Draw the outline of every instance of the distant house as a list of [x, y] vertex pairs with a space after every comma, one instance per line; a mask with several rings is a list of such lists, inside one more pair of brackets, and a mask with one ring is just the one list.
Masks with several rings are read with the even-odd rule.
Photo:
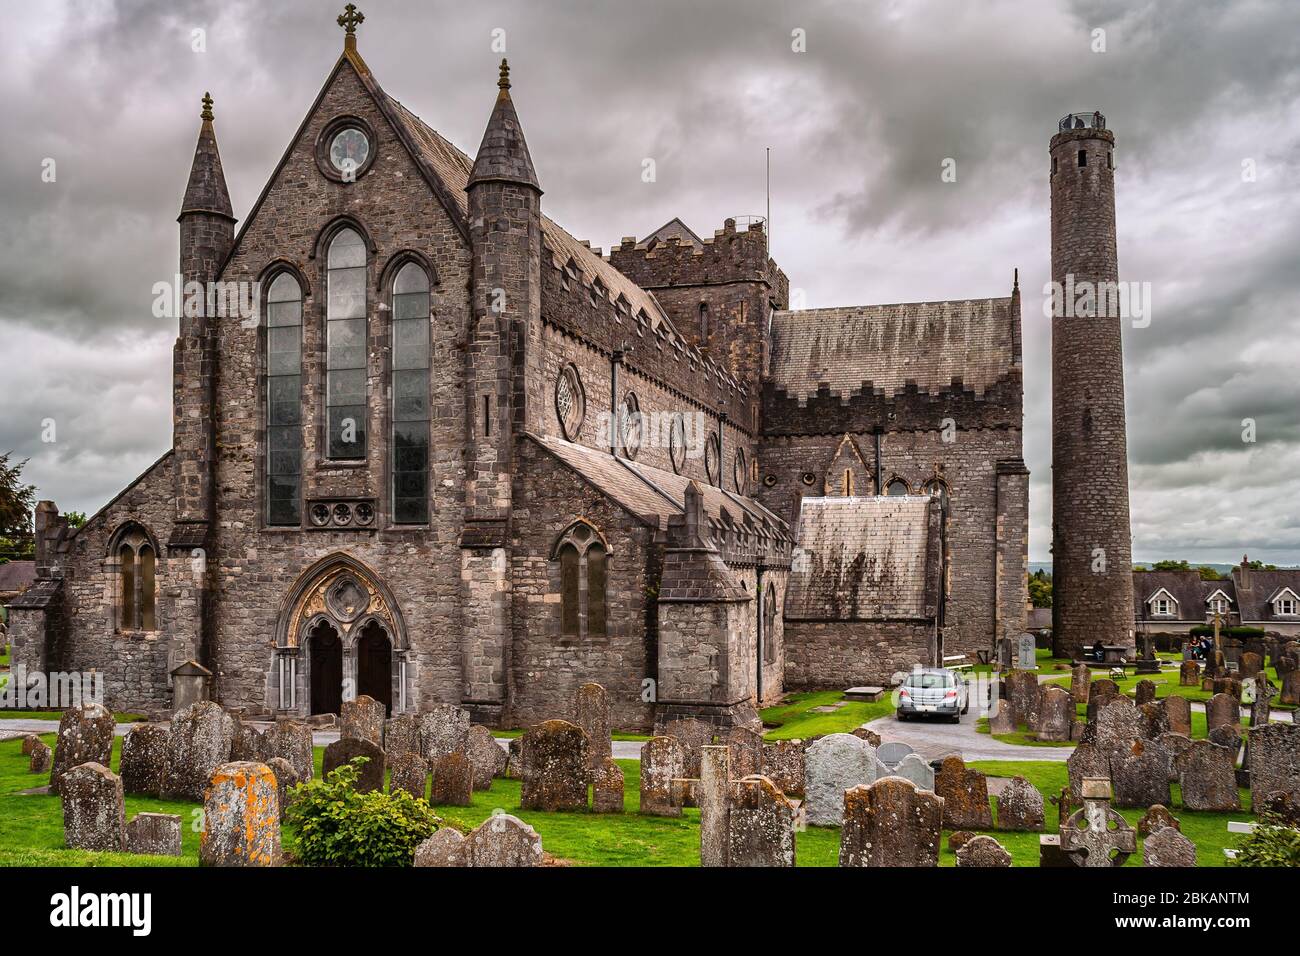
[[1186, 634], [1192, 627], [1212, 623], [1217, 611], [1224, 626], [1244, 626], [1261, 628], [1266, 632], [1289, 637], [1300, 636], [1300, 569], [1263, 571], [1249, 568], [1247, 557], [1223, 580], [1202, 580], [1196, 569], [1169, 571], [1134, 571], [1135, 624], [1138, 633], [1161, 633]]
[[23, 593], [35, 581], [36, 575], [35, 560], [18, 560], [0, 564], [0, 609], [10, 600]]

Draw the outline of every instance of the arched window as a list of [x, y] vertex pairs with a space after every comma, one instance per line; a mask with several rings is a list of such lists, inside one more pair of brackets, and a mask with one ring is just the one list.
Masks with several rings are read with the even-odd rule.
[[905, 496], [909, 494], [908, 484], [901, 478], [895, 478], [890, 480], [886, 487], [886, 494], [889, 496]]
[[430, 421], [430, 287], [428, 275], [415, 262], [407, 262], [397, 273], [392, 290], [392, 469], [393, 521], [397, 524], [424, 524], [428, 522]]
[[774, 586], [769, 582], [763, 601], [763, 646], [762, 651], [764, 663], [773, 664], [776, 660], [776, 644], [775, 635], [777, 604], [776, 592]]
[[602, 637], [607, 634], [608, 618], [608, 550], [600, 535], [587, 523], [580, 521], [573, 524], [560, 538], [553, 553], [553, 558], [559, 562], [561, 607], [561, 635], [567, 637]]
[[700, 343], [702, 346], [707, 344], [710, 332], [710, 322], [709, 305], [705, 302], [701, 302], [698, 307]]
[[156, 587], [156, 555], [150, 539], [142, 530], [137, 528], [128, 530], [120, 536], [116, 550], [118, 587], [117, 592], [117, 628], [123, 631], [151, 631], [157, 628], [155, 607]]
[[949, 505], [949, 495], [947, 486], [945, 482], [939, 479], [932, 479], [924, 485], [925, 492], [931, 496], [939, 499], [945, 517], [947, 516]]
[[268, 525], [299, 525], [301, 521], [301, 451], [302, 295], [300, 285], [290, 273], [282, 272], [273, 281], [267, 294], [266, 427], [266, 519]]
[[842, 490], [844, 497], [853, 497], [854, 493], [853, 470], [850, 468], [846, 468], [843, 473]]
[[327, 458], [335, 460], [357, 460], [366, 458], [367, 386], [366, 270], [367, 254], [363, 239], [355, 230], [345, 228], [331, 240], [327, 260], [327, 299], [326, 344], [327, 356], [326, 397], [327, 419]]

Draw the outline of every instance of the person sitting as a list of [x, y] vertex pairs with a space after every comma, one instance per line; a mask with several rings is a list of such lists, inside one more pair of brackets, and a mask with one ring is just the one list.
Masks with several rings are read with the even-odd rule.
[[1105, 657], [1104, 646], [1102, 641], [1099, 637], [1094, 644], [1091, 651], [1091, 659], [1101, 663]]

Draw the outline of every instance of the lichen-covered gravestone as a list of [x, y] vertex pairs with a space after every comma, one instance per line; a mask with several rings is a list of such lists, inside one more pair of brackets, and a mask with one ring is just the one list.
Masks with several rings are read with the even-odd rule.
[[1060, 687], [1045, 684], [1039, 702], [1039, 714], [1037, 728], [1037, 739], [1041, 741], [1060, 742], [1069, 741], [1075, 716], [1075, 702], [1070, 693]]
[[730, 766], [733, 779], [742, 779], [760, 773], [762, 768], [763, 742], [761, 735], [745, 727], [732, 727], [727, 735], [726, 742], [730, 750]]
[[751, 775], [734, 782], [731, 789], [727, 820], [727, 865], [734, 867], [795, 867], [794, 808], [770, 780], [760, 775]]
[[521, 747], [525, 772], [521, 793], [521, 808], [551, 811], [585, 809], [591, 776], [588, 735], [580, 728], [563, 720], [548, 720], [527, 730], [523, 735]]
[[1171, 802], [1169, 782], [1169, 754], [1157, 742], [1149, 740], [1135, 740], [1127, 747], [1118, 747], [1112, 752], [1110, 763], [1115, 805], [1122, 808], [1147, 808], [1155, 804], [1167, 805]]
[[119, 768], [125, 792], [129, 794], [159, 797], [162, 792], [166, 764], [170, 727], [166, 725], [157, 723], [137, 723], [129, 727], [122, 740]]
[[280, 857], [280, 815], [278, 803], [278, 786], [273, 772], [267, 765], [253, 762], [225, 763], [214, 772], [204, 802], [204, 823], [200, 845], [200, 864], [204, 866], [235, 867], [266, 867], [278, 865]]
[[840, 826], [843, 821], [845, 792], [852, 788], [874, 782], [877, 777], [878, 762], [873, 748], [865, 741], [851, 734], [837, 733], [820, 738], [805, 751], [805, 808], [809, 825]]
[[146, 812], [142, 812], [133, 817], [127, 824], [125, 830], [125, 841], [126, 851], [133, 854], [167, 856], [179, 857], [182, 853], [182, 818], [178, 815]]
[[1086, 777], [1081, 784], [1083, 807], [1074, 812], [1060, 831], [1060, 848], [1074, 865], [1088, 868], [1119, 866], [1136, 850], [1136, 833], [1110, 804], [1110, 784], [1107, 778]]
[[230, 762], [264, 762], [271, 758], [270, 746], [265, 734], [252, 725], [236, 719], [230, 754]]
[[683, 763], [682, 772], [679, 776], [698, 779], [700, 771], [700, 748], [713, 744], [715, 733], [714, 726], [694, 718], [680, 718], [666, 722], [663, 729], [661, 736], [671, 736], [676, 740], [681, 751]]
[[30, 750], [28, 772], [33, 773], [46, 773], [51, 770], [53, 761], [53, 752], [43, 741], [37, 740], [35, 746]]
[[389, 770], [389, 786], [390, 792], [404, 791], [419, 799], [428, 799], [430, 771], [426, 760], [417, 753], [407, 751], [387, 758]]
[[1045, 824], [1044, 802], [1041, 792], [1024, 778], [1018, 776], [1013, 778], [996, 798], [997, 806], [997, 829], [1011, 831], [1043, 831]]
[[944, 759], [937, 774], [935, 791], [943, 800], [943, 825], [949, 829], [985, 830], [994, 828], [985, 774], [979, 771], [967, 769], [961, 757], [951, 755]]
[[23, 736], [21, 747], [21, 754], [29, 757], [38, 746], [42, 747], [46, 746], [38, 734], [28, 733]]
[[1180, 832], [1176, 827], [1162, 827], [1143, 841], [1143, 865], [1149, 867], [1196, 867], [1196, 848], [1194, 843]]
[[302, 783], [310, 781], [314, 775], [314, 760], [312, 730], [306, 723], [281, 717], [266, 733], [269, 757], [285, 759], [293, 767], [296, 781]]
[[216, 768], [229, 761], [235, 730], [235, 721], [217, 703], [201, 700], [173, 716], [168, 736], [167, 757], [163, 785], [163, 798], [202, 801]]
[[469, 865], [464, 836], [458, 831], [448, 826], [444, 826], [417, 846], [414, 857], [413, 867], [461, 867]]
[[383, 747], [384, 722], [386, 715], [385, 705], [366, 695], [361, 695], [352, 700], [343, 702], [340, 709], [340, 736], [369, 740], [378, 746]]
[[1191, 733], [1191, 714], [1190, 703], [1187, 698], [1175, 694], [1160, 700], [1167, 718], [1168, 731], [1190, 737]]
[[281, 819], [283, 820], [287, 808], [292, 799], [290, 795], [293, 787], [302, 781], [289, 761], [281, 757], [272, 757], [266, 763], [275, 776], [277, 785], [277, 796]]
[[681, 816], [681, 807], [672, 799], [672, 781], [683, 776], [684, 755], [675, 737], [668, 736], [656, 736], [642, 745], [640, 757], [640, 794], [639, 811], [644, 814], [660, 816]]
[[469, 729], [467, 754], [473, 769], [473, 790], [478, 791], [490, 790], [494, 777], [504, 775], [508, 759], [507, 751], [499, 745], [488, 728], [481, 725], [474, 725]]
[[1172, 827], [1179, 830], [1181, 829], [1180, 823], [1165, 806], [1157, 804], [1150, 807], [1139, 821], [1137, 829], [1140, 836], [1148, 836], [1165, 827]]
[[353, 738], [344, 738], [328, 745], [325, 749], [322, 761], [322, 775], [327, 778], [331, 772], [358, 757], [368, 758], [360, 768], [355, 785], [355, 790], [362, 793], [382, 790], [384, 785], [386, 764], [385, 754], [381, 747], [369, 740]]
[[1206, 705], [1207, 731], [1222, 726], [1236, 727], [1240, 721], [1240, 707], [1238, 699], [1231, 695], [1223, 693], [1216, 693]]
[[592, 810], [597, 813], [622, 813], [624, 809], [624, 787], [625, 779], [621, 768], [610, 758], [606, 758], [600, 767], [593, 771], [592, 796]]
[[413, 714], [403, 714], [386, 720], [384, 725], [383, 746], [386, 753], [390, 758], [402, 753], [411, 753], [422, 754], [420, 740], [420, 728], [418, 715]]
[[1265, 726], [1252, 728], [1249, 733], [1251, 760], [1250, 782], [1252, 807], [1262, 807], [1266, 797], [1276, 792], [1300, 794], [1300, 727], [1295, 724], [1271, 723]]
[[463, 751], [467, 748], [470, 720], [468, 712], [452, 704], [433, 704], [419, 717], [421, 753], [432, 766], [443, 757], [457, 750]]
[[1173, 760], [1177, 770], [1183, 807], [1188, 810], [1225, 811], [1240, 809], [1240, 802], [1235, 773], [1235, 750], [1219, 746], [1208, 740], [1196, 740]]
[[1036, 672], [1029, 670], [1014, 670], [1005, 677], [1004, 683], [1013, 721], [1018, 725], [1022, 724], [1033, 727], [1036, 715], [1039, 687]]
[[1200, 668], [1197, 662], [1192, 660], [1187, 660], [1182, 662], [1180, 669], [1180, 686], [1189, 687], [1194, 687], [1199, 685], [1201, 681]]
[[853, 787], [845, 793], [839, 859], [840, 867], [929, 867], [938, 865], [944, 800], [934, 793], [920, 790], [910, 781], [897, 777], [886, 777], [870, 785]]
[[805, 759], [802, 741], [796, 739], [767, 742], [762, 745], [762, 774], [767, 777], [787, 796], [803, 797], [805, 790]]
[[1012, 863], [1011, 854], [991, 836], [983, 835], [976, 835], [962, 845], [956, 852], [956, 863], [957, 867], [992, 868], [1010, 867]]
[[1088, 777], [1110, 777], [1110, 758], [1108, 753], [1092, 743], [1080, 743], [1066, 760], [1069, 784], [1069, 793], [1072, 800], [1076, 802], [1082, 798], [1082, 781]]
[[501, 813], [495, 813], [466, 837], [465, 846], [467, 865], [475, 867], [536, 867], [542, 865], [543, 853], [541, 838], [532, 827], [512, 815]]
[[1070, 693], [1076, 705], [1082, 705], [1086, 707], [1089, 701], [1090, 681], [1091, 677], [1090, 670], [1086, 663], [1081, 663], [1074, 666], [1071, 671]]
[[601, 767], [604, 761], [612, 756], [611, 726], [609, 711], [608, 694], [602, 685], [593, 682], [582, 685], [577, 691], [575, 705], [577, 726], [581, 727], [588, 737], [590, 766], [593, 771]]
[[729, 794], [730, 789], [729, 748], [722, 746], [708, 746], [701, 749], [701, 767], [697, 797], [700, 813], [700, 861], [702, 867], [722, 867], [727, 866]]
[[50, 783], [50, 792], [56, 794], [60, 792], [60, 780], [64, 773], [79, 765], [86, 763], [96, 763], [106, 767], [110, 766], [114, 734], [114, 718], [102, 705], [91, 703], [78, 707], [72, 707], [65, 710], [60, 719]]
[[1178, 782], [1178, 773], [1176, 767], [1176, 757], [1192, 745], [1191, 737], [1183, 734], [1170, 732], [1161, 735], [1157, 741], [1169, 758], [1168, 778], [1171, 783]]
[[1156, 685], [1151, 679], [1145, 679], [1138, 682], [1135, 688], [1135, 694], [1134, 701], [1139, 707], [1143, 704], [1156, 700]]
[[1140, 721], [1140, 737], [1150, 740], [1155, 740], [1161, 735], [1171, 730], [1169, 715], [1163, 702], [1150, 701], [1140, 705], [1138, 709]]
[[1120, 697], [1119, 685], [1106, 677], [1092, 682], [1090, 686], [1086, 713], [1087, 719], [1092, 720], [1101, 709], [1112, 701]]
[[121, 852], [125, 844], [125, 814], [124, 795], [120, 778], [98, 762], [87, 762], [69, 769], [62, 775], [61, 792], [65, 844], [71, 849]]
[[1144, 728], [1142, 716], [1133, 702], [1123, 697], [1117, 697], [1104, 705], [1098, 710], [1095, 722], [1095, 734], [1094, 741], [1097, 746], [1104, 749], [1116, 744], [1124, 745], [1143, 736]]
[[470, 806], [472, 802], [473, 782], [473, 769], [467, 756], [461, 751], [455, 751], [441, 758], [431, 767], [431, 781], [429, 801], [433, 806]]

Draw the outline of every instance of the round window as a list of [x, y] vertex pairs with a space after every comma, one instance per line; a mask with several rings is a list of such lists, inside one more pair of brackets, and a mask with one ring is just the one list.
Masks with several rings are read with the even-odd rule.
[[370, 154], [370, 142], [365, 132], [356, 127], [347, 127], [335, 134], [330, 143], [329, 158], [331, 164], [343, 177], [354, 176], [365, 164]]
[[555, 391], [555, 403], [557, 415], [561, 429], [565, 438], [570, 441], [576, 440], [585, 416], [585, 398], [577, 371], [574, 366], [570, 365], [562, 369], [557, 379]]
[[623, 449], [629, 459], [635, 459], [641, 447], [642, 441], [642, 417], [639, 407], [639, 402], [634, 392], [629, 392], [625, 395], [622, 405], [620, 423]]

